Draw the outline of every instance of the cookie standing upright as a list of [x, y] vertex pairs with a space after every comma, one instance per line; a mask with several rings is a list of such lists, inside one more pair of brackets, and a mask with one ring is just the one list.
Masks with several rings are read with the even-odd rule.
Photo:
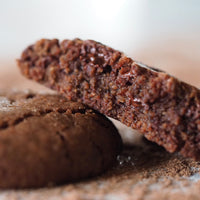
[[121, 139], [115, 127], [107, 118], [93, 110], [81, 104], [67, 101], [64, 97], [57, 95], [27, 93], [18, 92], [16, 93], [9, 93], [0, 94], [0, 188], [16, 188], [39, 187], [70, 182], [97, 175], [103, 172], [115, 163], [116, 157], [121, 150], [122, 146]]
[[23, 53], [18, 62], [21, 72], [27, 77], [43, 84], [64, 94], [68, 99], [81, 102], [99, 111], [104, 114], [119, 120], [125, 124], [140, 131], [148, 139], [164, 147], [170, 152], [180, 151], [182, 155], [200, 160], [200, 90], [177, 79], [159, 70], [140, 64], [118, 51], [97, 42], [89, 40], [83, 41], [79, 39], [71, 40], [65, 40], [60, 43], [57, 39], [51, 40], [43, 39], [28, 47]]

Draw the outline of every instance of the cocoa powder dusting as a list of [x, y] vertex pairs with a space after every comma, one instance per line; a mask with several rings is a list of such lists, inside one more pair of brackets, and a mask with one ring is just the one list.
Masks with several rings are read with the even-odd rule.
[[65, 199], [63, 200], [90, 200], [94, 199], [99, 200], [127, 200], [131, 199], [135, 200], [142, 199], [154, 199], [175, 200], [180, 199], [184, 200], [195, 199], [199, 199], [200, 179], [200, 163], [190, 159], [186, 159], [177, 154], [169, 154], [161, 147], [149, 142], [144, 139], [143, 141], [146, 147], [140, 146], [130, 146], [125, 148], [122, 154], [117, 157], [117, 165], [112, 169], [99, 177], [76, 183], [61, 186], [54, 188], [49, 188], [37, 190], [21, 191], [0, 191], [0, 200], [17, 199], [17, 200], [34, 199], [40, 200], [44, 199], [48, 200], [52, 199], [57, 200]]

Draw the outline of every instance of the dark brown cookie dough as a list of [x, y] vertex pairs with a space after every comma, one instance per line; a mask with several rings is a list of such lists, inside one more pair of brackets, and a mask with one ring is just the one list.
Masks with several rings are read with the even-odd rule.
[[57, 39], [51, 40], [43, 39], [28, 47], [24, 52], [18, 62], [21, 72], [27, 77], [58, 91], [66, 96], [69, 100], [78, 101], [88, 105], [104, 114], [119, 120], [125, 124], [140, 131], [146, 138], [163, 146], [170, 152], [180, 151], [182, 155], [194, 158], [200, 160], [200, 91], [196, 88], [181, 81], [159, 70], [138, 63], [118, 51], [91, 40], [83, 41], [79, 39], [71, 40], [65, 40], [60, 43]]
[[20, 92], [7, 94], [3, 93], [0, 94], [0, 188], [22, 188], [47, 186], [53, 184], [61, 184], [70, 181], [75, 181], [84, 178], [91, 177], [99, 174], [113, 165], [119, 152], [120, 152], [122, 145], [121, 139], [116, 129], [113, 125], [107, 118], [93, 110], [79, 103], [68, 102], [64, 97], [57, 95], [26, 93], [21, 93]]

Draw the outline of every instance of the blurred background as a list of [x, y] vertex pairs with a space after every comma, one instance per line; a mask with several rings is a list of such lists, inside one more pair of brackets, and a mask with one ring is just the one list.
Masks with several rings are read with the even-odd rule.
[[158, 67], [177, 77], [200, 88], [200, 81], [199, 77], [200, 71], [200, 0], [170, 0], [166, 1], [156, 0], [60, 0], [20, 0], [16, 1], [10, 0], [0, 0], [0, 88], [28, 88], [32, 87], [42, 89], [42, 87], [23, 78], [20, 74], [16, 66], [16, 61], [25, 47], [39, 39], [44, 38], [72, 39], [76, 37], [83, 39], [93, 39], [99, 41], [123, 52], [127, 55], [146, 64]]

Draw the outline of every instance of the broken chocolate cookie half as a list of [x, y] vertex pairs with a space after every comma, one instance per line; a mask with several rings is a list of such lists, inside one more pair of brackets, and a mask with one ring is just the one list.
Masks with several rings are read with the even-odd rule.
[[60, 42], [56, 39], [51, 40], [43, 39], [28, 47], [23, 53], [18, 62], [19, 67], [23, 75], [59, 92], [65, 96], [68, 100], [79, 101], [93, 108], [110, 117], [114, 118], [131, 127], [140, 131], [148, 139], [164, 147], [170, 152], [174, 152], [178, 151], [185, 156], [200, 160], [200, 90], [177, 79], [162, 71], [138, 63], [120, 52], [102, 44], [91, 40], [84, 41], [79, 39], [67, 40]]

